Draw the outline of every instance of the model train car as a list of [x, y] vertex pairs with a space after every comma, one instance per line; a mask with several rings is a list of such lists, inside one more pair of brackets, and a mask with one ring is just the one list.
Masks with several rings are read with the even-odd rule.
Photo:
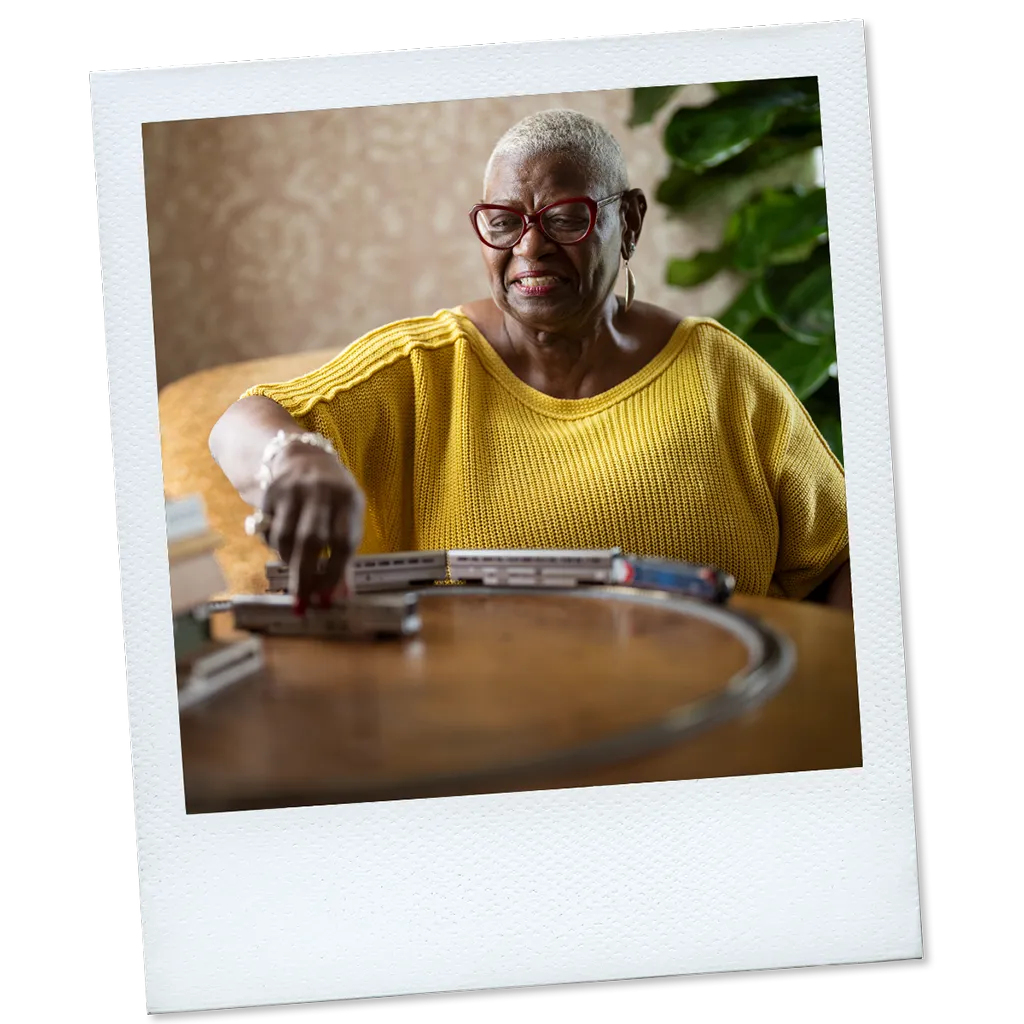
[[678, 593], [716, 603], [727, 602], [735, 587], [735, 579], [729, 574], [711, 567], [663, 559], [630, 557], [629, 562], [630, 568], [629, 585], [643, 589], [658, 589]]
[[450, 579], [487, 586], [570, 587], [584, 584], [622, 584], [628, 581], [629, 569], [627, 561], [619, 548], [588, 550], [538, 549], [465, 549], [448, 551]]
[[207, 647], [196, 652], [177, 666], [180, 686], [178, 691], [179, 709], [184, 710], [200, 704], [227, 687], [254, 674], [264, 665], [262, 643], [259, 637], [250, 637], [231, 643], [211, 642]]
[[[431, 585], [446, 579], [447, 551], [433, 551], [357, 556], [353, 560], [354, 579], [356, 593], [370, 593], [412, 589]], [[278, 561], [267, 562], [266, 571], [268, 590], [272, 593], [285, 593], [288, 588], [289, 567], [285, 563]]]
[[[570, 588], [582, 585], [622, 585], [665, 590], [713, 602], [725, 602], [736, 587], [734, 577], [713, 567], [663, 559], [626, 555], [619, 547], [604, 549], [457, 549], [448, 551], [408, 552], [355, 557], [354, 562], [356, 593], [411, 590], [444, 581], [489, 586]], [[266, 569], [269, 592], [283, 595], [288, 589], [288, 567], [282, 562], [269, 562]]]
[[413, 593], [359, 597], [337, 602], [326, 608], [310, 608], [297, 615], [292, 597], [278, 594], [236, 595], [230, 600], [236, 629], [279, 636], [338, 638], [377, 636], [410, 636], [418, 633], [421, 627], [417, 596]]

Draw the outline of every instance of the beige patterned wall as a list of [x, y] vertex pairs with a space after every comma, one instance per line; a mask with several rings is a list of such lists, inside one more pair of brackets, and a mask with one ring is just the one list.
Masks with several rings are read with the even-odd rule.
[[[734, 282], [720, 279], [686, 294], [663, 284], [666, 259], [715, 244], [721, 218], [711, 213], [695, 225], [669, 221], [652, 197], [667, 164], [660, 143], [661, 124], [629, 129], [630, 92], [609, 91], [146, 124], [143, 131], [158, 382], [162, 386], [199, 369], [265, 355], [343, 345], [380, 324], [476, 299], [488, 293], [479, 251], [466, 212], [480, 197], [482, 171], [493, 144], [505, 129], [526, 114], [550, 107], [572, 107], [600, 119], [619, 139], [625, 151], [633, 185], [646, 189], [651, 207], [634, 263], [639, 296], [685, 314], [714, 314], [732, 294]], [[710, 90], [693, 86], [679, 95], [687, 103], [703, 103]]]

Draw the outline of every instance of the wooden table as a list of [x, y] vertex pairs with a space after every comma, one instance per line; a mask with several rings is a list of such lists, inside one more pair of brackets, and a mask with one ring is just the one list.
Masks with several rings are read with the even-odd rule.
[[186, 810], [201, 812], [659, 781], [854, 767], [862, 765], [852, 616], [818, 605], [736, 596], [730, 606], [765, 623], [793, 643], [797, 665], [785, 685], [758, 706], [682, 740], [601, 763], [575, 767], [550, 764], [559, 754], [595, 740], [634, 731], [682, 706], [718, 693], [747, 664], [748, 649], [731, 633], [668, 608], [573, 597], [564, 593], [465, 595], [421, 594], [422, 634], [408, 640], [347, 643], [280, 638], [265, 640], [266, 668], [180, 718]]

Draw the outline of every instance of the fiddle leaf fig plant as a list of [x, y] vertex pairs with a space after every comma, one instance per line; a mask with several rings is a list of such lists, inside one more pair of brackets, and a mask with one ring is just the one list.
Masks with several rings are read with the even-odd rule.
[[[662, 139], [670, 165], [654, 196], [673, 216], [682, 220], [713, 203], [726, 210], [719, 246], [687, 257], [668, 260], [666, 281], [680, 288], [693, 288], [726, 271], [738, 276], [743, 286], [730, 304], [716, 314], [717, 320], [744, 340], [779, 372], [803, 403], [838, 459], [843, 459], [825, 189], [815, 184], [810, 172], [822, 140], [817, 81], [814, 77], [715, 84], [715, 99], [703, 106], [677, 106], [666, 119]], [[631, 127], [651, 123], [677, 96], [679, 85], [634, 89]]]

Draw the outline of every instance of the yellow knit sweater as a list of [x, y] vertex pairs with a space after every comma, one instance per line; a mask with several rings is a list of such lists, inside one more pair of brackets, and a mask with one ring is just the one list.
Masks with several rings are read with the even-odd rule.
[[381, 327], [351, 344], [328, 364], [294, 381], [256, 386], [245, 393], [264, 395], [283, 405], [302, 426], [329, 438], [366, 493], [367, 511], [363, 552], [465, 548], [587, 548], [619, 546], [628, 552], [712, 564], [735, 575], [739, 592], [803, 598], [846, 558], [848, 549], [844, 474], [808, 415], [781, 377], [745, 344], [713, 320], [692, 317], [682, 322], [665, 348], [645, 368], [607, 392], [585, 399], [557, 399], [536, 391], [518, 378], [458, 308]]

